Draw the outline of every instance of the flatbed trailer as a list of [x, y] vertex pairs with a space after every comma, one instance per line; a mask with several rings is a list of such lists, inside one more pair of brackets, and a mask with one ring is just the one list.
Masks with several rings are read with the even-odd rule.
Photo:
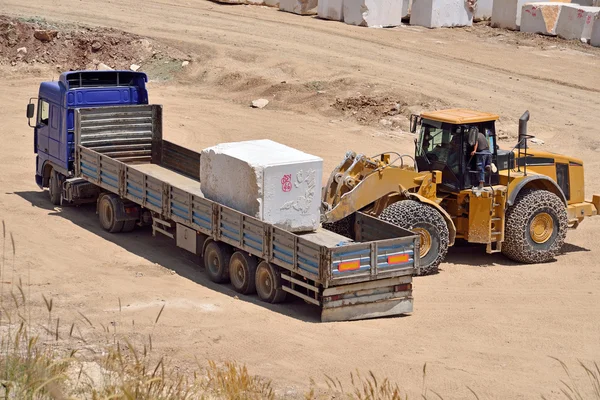
[[[239, 250], [271, 265], [269, 278], [277, 290], [294, 295], [322, 308], [321, 321], [338, 321], [408, 313], [413, 311], [412, 277], [418, 267], [418, 237], [411, 232], [358, 212], [354, 219], [355, 237], [348, 238], [322, 228], [306, 234], [295, 234], [205, 198], [202, 193], [199, 178], [200, 154], [162, 139], [161, 107], [157, 105], [136, 105], [131, 106], [76, 109], [75, 117], [75, 178], [65, 182], [66, 201], [78, 201], [72, 195], [74, 187], [81, 185], [82, 180], [99, 188], [98, 206], [99, 213], [106, 211], [100, 204], [107, 195], [121, 213], [114, 217], [115, 222], [140, 221], [140, 210], [127, 214], [128, 204], [132, 203], [151, 212], [153, 232], [165, 235], [175, 240], [177, 246], [203, 257], [211, 242], [218, 244], [217, 251], [230, 254]], [[226, 257], [216, 256], [217, 262], [226, 261]]]

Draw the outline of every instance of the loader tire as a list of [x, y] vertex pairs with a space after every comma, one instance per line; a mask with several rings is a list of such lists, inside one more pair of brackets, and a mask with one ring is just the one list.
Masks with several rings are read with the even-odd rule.
[[523, 263], [541, 263], [550, 261], [559, 253], [564, 243], [568, 227], [568, 219], [564, 202], [555, 194], [545, 190], [525, 190], [518, 195], [516, 201], [506, 212], [506, 216], [504, 241], [502, 245], [502, 253], [511, 260]]
[[443, 216], [436, 210], [429, 206], [413, 200], [404, 200], [392, 204], [385, 208], [379, 216], [380, 219], [419, 234], [420, 238], [420, 270], [419, 275], [430, 275], [438, 272], [438, 266], [444, 259], [447, 253], [449, 245], [449, 231]]

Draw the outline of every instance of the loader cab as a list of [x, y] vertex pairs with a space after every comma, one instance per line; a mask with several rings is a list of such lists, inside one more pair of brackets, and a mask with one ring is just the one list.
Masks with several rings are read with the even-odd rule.
[[[440, 188], [452, 192], [457, 192], [477, 185], [476, 164], [476, 157], [470, 155], [474, 147], [469, 137], [473, 127], [486, 135], [492, 155], [492, 162], [497, 163], [498, 147], [496, 141], [495, 121], [499, 118], [497, 115], [464, 109], [454, 109], [431, 112], [411, 117], [411, 131], [419, 135], [415, 142], [415, 155], [418, 171], [431, 171], [438, 170], [442, 172], [442, 183]], [[499, 181], [498, 173], [489, 172], [486, 176], [486, 181], [497, 185]]]

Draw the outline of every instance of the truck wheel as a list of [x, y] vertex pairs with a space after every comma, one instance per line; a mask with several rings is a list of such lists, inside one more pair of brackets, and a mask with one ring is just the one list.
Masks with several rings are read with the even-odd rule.
[[136, 226], [137, 222], [136, 220], [127, 220], [129, 221], [124, 221], [124, 226], [123, 224], [122, 232], [130, 232], [134, 230]]
[[52, 169], [50, 173], [49, 185], [49, 189], [48, 189], [50, 200], [53, 205], [60, 205], [61, 199], [61, 174], [56, 171], [57, 170]]
[[419, 275], [428, 275], [438, 272], [438, 267], [445, 257], [447, 253], [449, 244], [449, 231], [443, 216], [433, 208], [429, 206], [413, 200], [404, 200], [392, 204], [385, 208], [379, 217], [382, 220], [412, 231], [420, 236], [420, 271]]
[[258, 266], [256, 272], [256, 290], [259, 298], [264, 301], [270, 303], [279, 303], [285, 300], [286, 292], [282, 290], [282, 288], [280, 272], [275, 269], [272, 265], [265, 261], [262, 261]]
[[251, 294], [256, 292], [255, 279], [258, 262], [256, 258], [245, 253], [239, 251], [234, 253], [231, 257], [229, 265], [229, 270], [230, 282], [236, 291], [242, 294]]
[[120, 201], [116, 196], [112, 195], [103, 195], [98, 204], [98, 212], [100, 223], [103, 229], [111, 233], [119, 232], [123, 229], [124, 221], [116, 221], [116, 210], [118, 206], [118, 201]]
[[523, 263], [538, 263], [550, 261], [558, 254], [564, 243], [568, 227], [568, 219], [564, 202], [555, 194], [545, 190], [527, 190], [519, 194], [514, 204], [506, 211], [505, 234], [505, 239], [502, 245], [502, 253], [512, 260]]
[[230, 247], [223, 243], [212, 241], [206, 247], [204, 251], [204, 264], [206, 272], [210, 280], [217, 283], [224, 283], [229, 277], [229, 265], [232, 251]]

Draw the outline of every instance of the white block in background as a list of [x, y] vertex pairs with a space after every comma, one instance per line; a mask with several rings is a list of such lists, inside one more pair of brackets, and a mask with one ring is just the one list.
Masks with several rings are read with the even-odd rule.
[[596, 15], [595, 21], [592, 28], [592, 32], [590, 42], [591, 45], [596, 47], [600, 47], [600, 15]]
[[[529, 0], [494, 0], [492, 13], [491, 24], [493, 27], [517, 30], [520, 28], [523, 5], [532, 2]], [[550, 0], [550, 2], [565, 3], [571, 3], [571, 0]], [[579, 0], [583, 2], [587, 0]]]
[[465, 26], [471, 26], [473, 21], [473, 15], [469, 9], [466, 0], [413, 0], [411, 9], [410, 24], [422, 26], [430, 28], [442, 27]]
[[322, 159], [270, 140], [251, 141], [220, 144], [203, 150], [201, 154], [200, 173], [202, 191], [207, 198], [292, 232], [304, 232], [317, 230], [320, 222], [321, 190], [323, 165]]
[[279, 0], [279, 10], [302, 15], [308, 15], [317, 13], [318, 0]]
[[524, 5], [522, 9], [520, 29], [521, 32], [536, 33], [555, 36], [558, 19], [562, 8], [565, 4], [553, 2], [539, 2], [535, 3], [528, 3]]
[[279, 8], [279, 0], [265, 0], [263, 4], [267, 6]]
[[343, 7], [343, 16], [345, 24], [373, 27], [389, 27], [401, 25], [402, 15], [405, 9], [404, 4], [405, 0], [344, 0]]
[[344, 0], [318, 0], [318, 9], [317, 13], [320, 18], [325, 19], [339, 21], [343, 21], [343, 14]]
[[558, 21], [556, 29], [556, 32], [559, 37], [569, 40], [574, 39], [582, 39], [589, 40], [591, 37], [593, 27], [595, 19], [600, 12], [600, 7], [587, 7], [571, 4], [562, 8]]
[[473, 16], [474, 21], [482, 21], [491, 19], [493, 7], [494, 0], [478, 0], [476, 9]]

